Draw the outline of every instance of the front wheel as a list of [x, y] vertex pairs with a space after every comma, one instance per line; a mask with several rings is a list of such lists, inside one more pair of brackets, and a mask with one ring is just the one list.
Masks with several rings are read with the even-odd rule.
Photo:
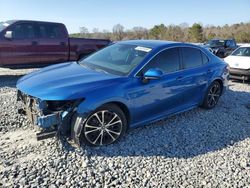
[[222, 88], [220, 83], [218, 81], [214, 81], [209, 87], [204, 99], [202, 106], [203, 108], [210, 109], [214, 108], [218, 102], [222, 92]]
[[88, 145], [91, 146], [99, 146], [108, 145], [113, 143], [117, 141], [125, 134], [127, 127], [127, 121], [125, 116], [122, 110], [117, 106], [112, 104], [108, 104], [101, 107], [91, 113], [85, 122], [84, 121], [82, 126], [83, 126], [80, 138], [83, 143]]

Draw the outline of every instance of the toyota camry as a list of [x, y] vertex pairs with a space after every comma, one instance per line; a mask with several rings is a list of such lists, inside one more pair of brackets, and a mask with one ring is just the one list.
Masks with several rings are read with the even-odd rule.
[[43, 130], [36, 135], [38, 139], [48, 138], [58, 133], [69, 133], [74, 143], [95, 146], [107, 145], [118, 141], [126, 132], [130, 128], [146, 125], [152, 122], [199, 106], [208, 109], [214, 108], [218, 102], [220, 97], [228, 86], [228, 65], [204, 48], [187, 43], [149, 40], [132, 40], [115, 43], [77, 62], [68, 62], [47, 67], [22, 77], [17, 83], [18, 93], [18, 100], [23, 101], [23, 109], [19, 109], [19, 113], [25, 113], [33, 124], [38, 126]]

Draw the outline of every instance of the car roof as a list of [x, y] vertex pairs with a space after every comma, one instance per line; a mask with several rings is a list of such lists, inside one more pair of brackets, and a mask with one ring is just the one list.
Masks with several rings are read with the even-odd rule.
[[9, 20], [5, 21], [8, 22], [11, 24], [18, 22], [31, 22], [44, 23], [60, 24], [61, 24], [63, 23], [55, 22], [44, 21], [30, 20]]
[[236, 40], [233, 38], [229, 38], [225, 39], [221, 38], [214, 38], [209, 40]]
[[129, 40], [125, 41], [121, 41], [117, 43], [123, 44], [127, 44], [141, 46], [151, 48], [159, 48], [171, 46], [185, 45], [186, 46], [193, 46], [197, 47], [197, 45], [193, 45], [188, 43], [178, 42], [172, 41], [156, 40]]
[[242, 44], [244, 45], [240, 45], [239, 47], [250, 47], [250, 44]]

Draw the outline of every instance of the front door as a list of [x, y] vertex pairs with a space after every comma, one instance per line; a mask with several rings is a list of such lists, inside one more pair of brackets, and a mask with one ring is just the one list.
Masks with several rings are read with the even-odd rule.
[[[132, 124], [135, 125], [144, 121], [150, 121], [158, 118], [164, 115], [172, 113], [181, 109], [182, 103], [183, 82], [180, 79], [182, 75], [180, 68], [181, 68], [180, 63], [179, 48], [170, 48], [172, 49], [167, 49], [161, 52], [157, 55], [139, 72], [138, 77], [134, 77], [134, 83], [132, 87], [133, 88], [130, 93], [130, 97], [133, 102], [134, 106], [133, 111], [132, 109], [133, 117]], [[158, 68], [164, 72], [163, 76], [157, 80], [151, 80], [147, 83], [142, 83], [142, 76], [149, 68]]]
[[32, 23], [26, 22], [28, 23], [19, 23], [15, 24], [6, 30], [12, 32], [12, 38], [10, 39], [4, 38], [3, 43], [0, 45], [2, 46], [1, 55], [4, 62], [1, 62], [1, 64], [6, 65], [16, 65], [29, 64], [39, 62], [40, 58], [39, 59], [38, 41], [37, 37], [33, 23]]

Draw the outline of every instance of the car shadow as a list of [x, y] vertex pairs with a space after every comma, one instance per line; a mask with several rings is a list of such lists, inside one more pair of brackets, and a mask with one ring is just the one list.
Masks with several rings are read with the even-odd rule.
[[[190, 158], [207, 153], [221, 150], [228, 147], [231, 147], [248, 138], [250, 138], [250, 110], [245, 106], [250, 103], [250, 92], [241, 92], [229, 90], [222, 97], [216, 108], [210, 110], [206, 110], [199, 108], [170, 117], [152, 124], [148, 126], [132, 129], [118, 142], [109, 146], [99, 147], [93, 147], [83, 146], [80, 148], [82, 152], [86, 153], [90, 156], [105, 156], [110, 157], [121, 156], [125, 157], [142, 156], [146, 157], [151, 156], [161, 156], [175, 158]], [[74, 150], [74, 148], [68, 144], [64, 142], [64, 148], [66, 151], [70, 150]]]
[[25, 75], [0, 75], [0, 82], [1, 80], [0, 84], [0, 88], [3, 87], [5, 87], [16, 88], [16, 84], [19, 78], [20, 78]]

